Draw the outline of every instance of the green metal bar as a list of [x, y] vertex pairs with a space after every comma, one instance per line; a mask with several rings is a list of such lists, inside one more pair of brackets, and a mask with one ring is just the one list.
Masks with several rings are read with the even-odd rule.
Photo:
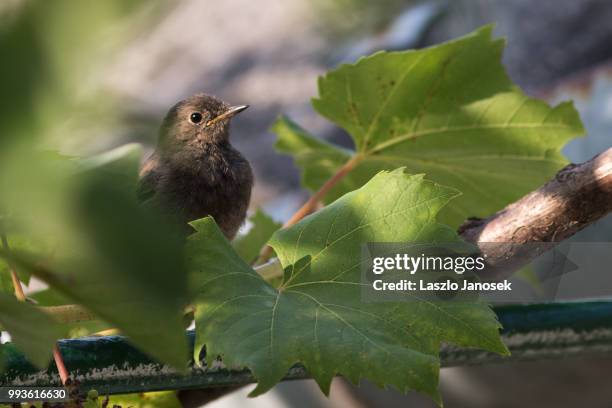
[[[591, 301], [495, 307], [497, 314], [504, 327], [501, 335], [513, 354], [509, 357], [501, 357], [495, 354], [475, 350], [444, 347], [441, 351], [442, 366], [464, 365], [549, 358], [560, 358], [593, 354], [612, 353], [612, 301]], [[70, 373], [81, 383], [81, 390], [95, 389], [104, 394], [129, 393], [157, 390], [203, 388], [253, 383], [254, 379], [248, 370], [233, 370], [224, 368], [221, 364], [211, 367], [191, 368], [189, 374], [180, 374], [168, 367], [154, 361], [130, 345], [126, 339], [120, 336], [95, 337], [61, 341], [59, 345]], [[42, 372], [33, 366], [10, 344], [3, 347], [7, 370], [0, 375], [0, 386], [14, 385], [58, 386], [60, 381], [53, 366]], [[296, 365], [288, 373], [286, 379], [308, 378], [308, 374], [303, 367]], [[193, 346], [193, 332], [188, 332], [188, 338]]]

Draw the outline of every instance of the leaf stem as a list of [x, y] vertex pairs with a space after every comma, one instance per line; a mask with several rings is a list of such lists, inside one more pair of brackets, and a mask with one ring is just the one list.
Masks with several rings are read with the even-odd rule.
[[351, 171], [352, 171], [357, 164], [361, 161], [361, 156], [357, 154], [349, 160], [329, 179], [324, 183], [322, 187], [311, 196], [303, 205], [300, 209], [296, 211], [293, 215], [282, 227], [285, 228], [292, 226], [308, 215], [315, 211], [318, 204], [329, 191]]
[[25, 292], [24, 294], [23, 288], [20, 281], [12, 267], [10, 267], [10, 271], [12, 282], [14, 287], [15, 293], [16, 298], [21, 301], [25, 301], [26, 299]]
[[56, 342], [53, 348], [53, 356], [62, 384], [62, 385], [66, 385], [68, 381], [69, 377], [69, 373], [66, 367], [62, 355]]
[[[20, 301], [25, 301], [26, 298], [21, 282], [16, 273], [15, 265], [10, 261], [6, 260], [9, 269], [16, 298]], [[8, 240], [5, 233], [2, 233], [0, 237], [2, 242], [3, 247], [7, 252], [10, 251]]]
[[279, 260], [275, 258], [271, 260], [254, 268], [255, 270], [264, 280], [269, 281], [275, 278], [282, 276], [284, 272]]
[[[282, 228], [287, 228], [295, 224], [305, 217], [314, 212], [319, 204], [327, 193], [340, 181], [355, 168], [362, 158], [361, 154], [356, 154], [349, 160], [310, 197], [293, 215], [283, 226]], [[260, 265], [266, 263], [272, 255], [272, 249], [270, 246], [266, 245], [261, 251], [259, 256], [255, 263], [256, 265]]]

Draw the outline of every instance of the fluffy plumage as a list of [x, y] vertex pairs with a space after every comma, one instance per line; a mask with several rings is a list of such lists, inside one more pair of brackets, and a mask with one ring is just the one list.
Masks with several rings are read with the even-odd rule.
[[158, 143], [155, 151], [143, 164], [140, 174], [139, 198], [148, 205], [154, 205], [159, 207], [181, 224], [211, 215], [229, 240], [232, 239], [245, 219], [253, 183], [252, 171], [248, 162], [229, 142], [229, 124], [231, 117], [247, 107], [231, 107], [215, 97], [204, 94], [197, 94], [178, 103], [169, 110], [161, 126]]

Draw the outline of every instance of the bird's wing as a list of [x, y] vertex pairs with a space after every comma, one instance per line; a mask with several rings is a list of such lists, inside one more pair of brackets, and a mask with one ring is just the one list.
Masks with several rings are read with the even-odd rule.
[[151, 200], [155, 196], [156, 188], [160, 178], [159, 172], [157, 171], [158, 167], [158, 159], [154, 153], [153, 155], [146, 160], [141, 169], [139, 174], [140, 178], [137, 190], [137, 199], [143, 203]]

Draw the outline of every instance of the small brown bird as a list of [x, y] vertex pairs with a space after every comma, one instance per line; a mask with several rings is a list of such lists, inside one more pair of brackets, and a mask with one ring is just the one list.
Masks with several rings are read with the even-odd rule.
[[231, 118], [248, 107], [247, 105], [231, 106], [212, 96], [201, 93], [179, 102], [169, 110], [160, 128], [158, 144], [154, 152], [144, 163], [140, 172], [139, 199], [145, 203], [157, 206], [187, 227], [186, 223], [209, 215], [213, 217], [220, 228], [229, 240], [233, 239], [244, 220], [249, 203], [253, 181], [252, 170], [247, 160], [229, 143], [229, 123]]

